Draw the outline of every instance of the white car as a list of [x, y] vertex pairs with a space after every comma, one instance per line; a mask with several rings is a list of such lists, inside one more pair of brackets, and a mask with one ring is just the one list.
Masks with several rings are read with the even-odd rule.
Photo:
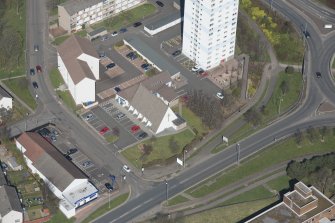
[[194, 68], [193, 66], [191, 70], [194, 72], [198, 71], [200, 68], [198, 65], [195, 65]]
[[224, 95], [220, 92], [219, 91], [216, 95], [218, 98], [222, 100], [224, 97]]
[[89, 114], [84, 118], [87, 122], [88, 121], [93, 118], [93, 114]]
[[118, 33], [119, 32], [115, 31], [110, 35], [113, 37], [118, 35]]
[[129, 167], [127, 165], [123, 165], [123, 170], [129, 173], [131, 171]]

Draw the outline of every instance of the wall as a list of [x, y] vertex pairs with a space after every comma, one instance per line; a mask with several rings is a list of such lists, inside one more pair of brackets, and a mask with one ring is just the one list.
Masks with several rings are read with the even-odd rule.
[[14, 99], [5, 97], [1, 99], [0, 102], [0, 107], [8, 109], [12, 109], [12, 100]]
[[75, 92], [75, 101], [77, 105], [82, 103], [85, 102], [91, 101], [95, 101], [95, 81], [91, 79], [85, 78], [76, 85]]
[[157, 134], [163, 131], [167, 128], [170, 128], [174, 126], [175, 125], [171, 122], [176, 119], [177, 119], [177, 117], [173, 111], [168, 107], [164, 116], [155, 134]]

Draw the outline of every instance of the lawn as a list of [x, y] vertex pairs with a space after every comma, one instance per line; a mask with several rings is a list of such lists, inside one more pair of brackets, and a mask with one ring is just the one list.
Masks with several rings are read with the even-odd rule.
[[245, 218], [262, 209], [275, 202], [277, 198], [270, 198], [261, 200], [226, 206], [224, 207], [220, 207], [209, 210], [204, 211], [199, 213], [184, 217], [182, 217], [181, 221], [176, 220], [176, 222], [191, 223], [201, 223], [205, 222], [216, 223], [227, 223], [238, 222]]
[[74, 223], [75, 221], [75, 219], [74, 218], [68, 219], [66, 217], [59, 209], [57, 212], [57, 213], [52, 216], [52, 217], [47, 223]]
[[250, 158], [242, 162], [240, 166], [236, 166], [232, 168], [228, 171], [224, 171], [212, 177], [198, 185], [191, 188], [185, 192], [192, 196], [199, 198], [218, 190], [223, 187], [226, 186], [246, 177], [261, 171], [272, 166], [280, 163], [286, 161], [311, 154], [331, 152], [335, 151], [334, 145], [335, 143], [335, 137], [331, 136], [326, 136], [324, 142], [319, 141], [321, 140], [316, 140], [314, 144], [311, 144], [310, 141], [305, 140], [302, 146], [298, 147], [296, 144], [295, 139], [291, 138], [287, 140], [274, 145], [267, 149], [260, 152], [256, 154]]
[[[182, 105], [182, 112], [181, 116], [186, 120], [188, 126], [190, 126], [194, 132], [194, 128], [198, 133], [198, 135], [204, 135], [208, 133], [209, 129], [208, 127], [204, 125], [199, 117], [192, 112], [189, 108], [184, 105]], [[179, 106], [177, 106], [173, 108], [173, 111], [179, 113]]]
[[105, 140], [110, 143], [112, 143], [118, 140], [120, 138], [118, 136], [114, 135], [107, 135], [109, 136], [105, 136]]
[[[129, 161], [137, 168], [141, 168], [143, 164], [144, 166], [147, 165], [159, 163], [162, 164], [167, 161], [167, 159], [175, 155], [180, 153], [185, 145], [191, 142], [195, 135], [188, 129], [187, 129], [177, 134], [160, 137], [159, 138], [149, 139], [140, 144], [134, 146], [122, 151], [122, 155]], [[153, 150], [146, 158], [142, 160], [143, 163], [141, 163], [141, 158], [143, 157], [143, 154], [139, 147], [142, 144], [152, 145]], [[176, 143], [177, 142], [178, 147], [176, 151], [173, 152], [169, 147], [169, 143], [172, 137]]]
[[37, 106], [37, 104], [35, 100], [32, 96], [28, 88], [28, 82], [26, 78], [27, 77], [21, 77], [19, 78], [4, 80], [3, 82], [8, 88], [31, 108], [32, 108], [34, 111]]
[[68, 35], [66, 35], [62, 36], [56, 37], [52, 43], [52, 44], [57, 46], [61, 44], [67, 39], [71, 36]]
[[[82, 223], [88, 223], [99, 217], [103, 215], [109, 211], [117, 207], [123, 203], [128, 199], [129, 195], [129, 193], [125, 193], [113, 199], [110, 203], [110, 205], [108, 202], [98, 209], [91, 214], [85, 219], [84, 219]], [[61, 222], [60, 220], [59, 222]]]
[[282, 191], [283, 190], [289, 189], [290, 188], [289, 181], [292, 179], [289, 176], [285, 175], [286, 176], [281, 176], [271, 181], [267, 182], [267, 185], [272, 189], [277, 191], [278, 192]]
[[125, 11], [124, 12], [105, 20], [96, 24], [92, 25], [92, 28], [95, 29], [102, 27], [106, 27], [105, 28], [110, 31], [113, 30], [118, 30], [123, 27], [127, 27], [134, 23], [135, 22], [143, 20], [146, 17], [153, 14], [156, 10], [155, 6], [150, 3], [146, 3], [139, 6], [129, 10]]
[[181, 195], [178, 195], [174, 197], [173, 198], [168, 200], [168, 206], [171, 206], [181, 203], [188, 201], [189, 201], [189, 199]]
[[28, 211], [28, 215], [30, 220], [33, 219], [37, 219], [42, 217], [41, 211], [42, 207], [42, 205], [38, 205], [33, 207], [28, 208], [27, 213]]
[[58, 95], [60, 98], [64, 103], [70, 110], [74, 111], [78, 108], [77, 107], [69, 91], [67, 90], [65, 91], [56, 91]]
[[53, 68], [50, 73], [49, 78], [50, 76], [50, 80], [54, 88], [56, 89], [63, 84], [64, 84], [64, 81], [58, 69], [57, 68]]

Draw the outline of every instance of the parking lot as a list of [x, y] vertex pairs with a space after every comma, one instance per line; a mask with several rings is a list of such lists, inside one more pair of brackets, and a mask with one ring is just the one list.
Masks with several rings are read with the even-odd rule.
[[[147, 136], [143, 137], [143, 133], [148, 132], [147, 130], [143, 131], [143, 126], [138, 126], [138, 122], [136, 125], [133, 118], [130, 114], [125, 111], [120, 111], [121, 109], [116, 107], [115, 104], [116, 102], [111, 99], [104, 102], [100, 103], [100, 105], [94, 108], [90, 111], [86, 112], [81, 115], [84, 120], [98, 133], [106, 126], [109, 130], [104, 134], [110, 134], [113, 130], [117, 129], [119, 137], [117, 141], [113, 143], [116, 148], [121, 149], [147, 137]], [[88, 115], [92, 118], [87, 119]], [[142, 134], [142, 137], [139, 136]]]

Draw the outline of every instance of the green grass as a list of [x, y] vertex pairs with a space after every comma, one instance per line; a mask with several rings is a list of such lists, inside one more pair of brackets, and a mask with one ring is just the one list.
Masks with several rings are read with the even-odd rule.
[[335, 2], [332, 0], [318, 0], [319, 2], [326, 5], [326, 6], [331, 8], [335, 10]]
[[20, 120], [24, 117], [25, 117], [28, 112], [29, 114], [29, 110], [18, 102], [19, 101], [14, 100], [13, 103], [13, 110], [12, 108], [13, 113], [12, 117], [10, 121], [13, 122], [19, 121]]
[[52, 216], [52, 217], [47, 223], [73, 223], [75, 222], [75, 218], [74, 217], [70, 219], [67, 219], [65, 215], [59, 210], [57, 213]]
[[285, 176], [281, 176], [273, 180], [268, 182], [267, 185], [272, 189], [277, 191], [278, 192], [282, 191], [280, 190], [288, 189], [290, 188], [289, 181], [292, 179], [286, 175]]
[[168, 200], [168, 206], [172, 206], [178, 204], [188, 201], [189, 201], [189, 199], [181, 195], [177, 195], [179, 196], [175, 196], [174, 198]]
[[57, 68], [53, 68], [50, 73], [49, 78], [50, 76], [50, 80], [54, 88], [56, 89], [63, 84], [64, 84], [64, 81], [58, 69]]
[[123, 203], [128, 199], [129, 193], [125, 193], [117, 197], [110, 202], [110, 205], [108, 202], [98, 209], [88, 216], [87, 218], [82, 221], [82, 223], [88, 223], [101, 216], [111, 210], [117, 207]]
[[[187, 129], [177, 134], [160, 137], [153, 141], [149, 139], [143, 142], [142, 144], [152, 144], [154, 150], [143, 160], [143, 164], [147, 164], [154, 161], [162, 163], [162, 162], [176, 154], [180, 153], [185, 145], [191, 142], [195, 135], [189, 130]], [[121, 154], [137, 168], [141, 168], [141, 162], [142, 152], [137, 145], [129, 148], [123, 151]], [[169, 147], [169, 141], [172, 136], [176, 142], [178, 142], [179, 147], [179, 151], [173, 153]]]
[[68, 90], [66, 91], [56, 91], [58, 95], [60, 98], [64, 103], [70, 110], [74, 111], [78, 108], [77, 107], [69, 91]]
[[38, 205], [33, 207], [27, 208], [28, 215], [30, 220], [35, 219], [41, 218], [42, 217], [41, 212], [42, 206], [40, 205]]
[[28, 82], [26, 78], [24, 77], [20, 77], [22, 78], [17, 78], [3, 81], [4, 84], [17, 96], [28, 105], [31, 109], [35, 110], [37, 106], [37, 104], [35, 100], [28, 89]]
[[[227, 223], [238, 222], [256, 212], [262, 209], [275, 202], [277, 198], [271, 198], [255, 201], [232, 205], [221, 207], [216, 208], [181, 218], [183, 223], [201, 223], [205, 222], [214, 223]], [[176, 222], [179, 222], [177, 218]]]
[[52, 44], [57, 46], [61, 44], [67, 39], [71, 36], [67, 35], [63, 35], [65, 36], [62, 36], [55, 38], [53, 42], [52, 43]]
[[133, 23], [142, 20], [146, 17], [152, 14], [156, 11], [156, 9], [154, 5], [150, 3], [147, 3], [126, 11], [118, 15], [112, 17], [96, 24], [92, 25], [92, 28], [95, 29], [102, 27], [104, 27], [108, 30], [119, 30], [120, 28], [129, 26]]
[[105, 140], [110, 143], [112, 143], [118, 140], [120, 138], [118, 136], [114, 135], [107, 135], [109, 136], [105, 136]]
[[297, 146], [295, 140], [292, 138], [287, 139], [289, 140], [284, 141], [258, 153], [247, 160], [242, 162], [240, 166], [235, 166], [229, 170], [220, 173], [208, 179], [196, 186], [191, 188], [185, 192], [192, 196], [199, 198], [218, 190], [221, 188], [237, 181], [251, 175], [264, 170], [270, 167], [279, 163], [297, 158], [301, 156], [305, 156], [310, 154], [330, 152], [335, 151], [334, 145], [335, 143], [335, 137], [327, 136], [324, 142], [317, 140], [313, 145], [309, 141], [305, 141], [303, 145], [300, 147]]

